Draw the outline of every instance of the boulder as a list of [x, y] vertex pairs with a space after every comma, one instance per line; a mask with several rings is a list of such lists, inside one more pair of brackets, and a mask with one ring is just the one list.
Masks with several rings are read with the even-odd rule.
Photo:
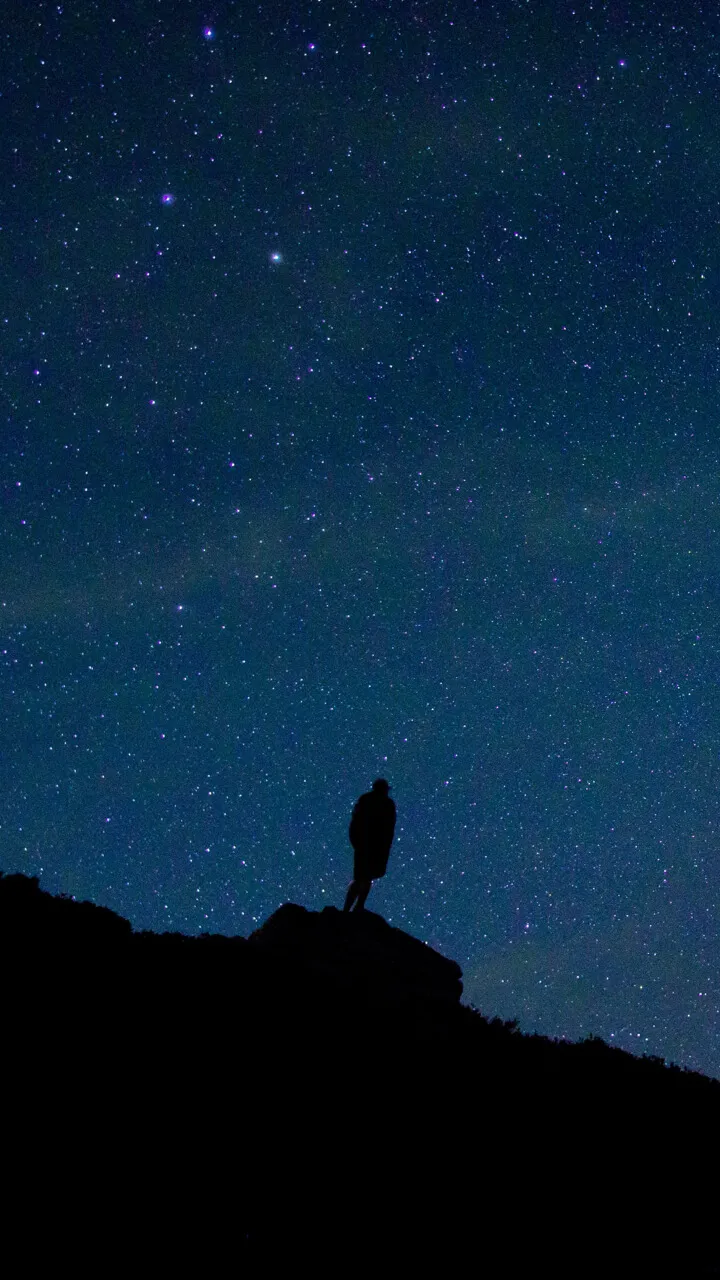
[[443, 956], [428, 945], [386, 922], [382, 917], [370, 911], [344, 913], [330, 906], [316, 913], [294, 904], [286, 903], [249, 937], [249, 945], [281, 962], [286, 971], [311, 975], [356, 995], [363, 993], [384, 1005], [425, 1002], [458, 1005], [462, 994], [462, 972], [457, 963]]

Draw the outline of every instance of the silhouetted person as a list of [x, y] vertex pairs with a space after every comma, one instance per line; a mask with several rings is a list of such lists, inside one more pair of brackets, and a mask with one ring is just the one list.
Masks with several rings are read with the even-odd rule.
[[373, 784], [372, 791], [362, 794], [354, 806], [348, 834], [354, 851], [354, 864], [353, 879], [349, 887], [343, 910], [348, 913], [354, 906], [356, 911], [362, 910], [374, 880], [385, 875], [396, 822], [396, 807], [389, 795], [389, 783], [380, 777]]

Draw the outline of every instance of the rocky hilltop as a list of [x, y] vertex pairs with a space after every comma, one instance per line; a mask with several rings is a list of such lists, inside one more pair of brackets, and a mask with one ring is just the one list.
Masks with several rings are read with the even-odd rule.
[[315, 1272], [385, 1265], [459, 1272], [471, 1257], [480, 1274], [513, 1276], [537, 1268], [559, 1275], [717, 1275], [716, 1184], [707, 1159], [717, 1148], [720, 1083], [592, 1040], [573, 1045], [530, 1035], [463, 1005], [459, 965], [372, 913], [313, 912], [285, 903], [250, 938], [141, 933], [107, 909], [45, 894], [35, 879], [0, 875], [0, 952], [4, 975], [2, 1075], [6, 1166], [15, 1172], [5, 1218], [48, 1253], [36, 1263], [57, 1266], [57, 1242], [70, 1235], [95, 1271], [117, 1265], [127, 1242], [127, 1264], [217, 1271], [241, 1265], [247, 1275], [310, 1264]]

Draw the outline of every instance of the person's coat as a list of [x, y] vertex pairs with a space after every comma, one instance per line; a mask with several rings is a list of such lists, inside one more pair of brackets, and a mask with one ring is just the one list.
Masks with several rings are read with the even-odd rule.
[[350, 842], [355, 852], [354, 879], [359, 880], [377, 879], [385, 874], [396, 823], [396, 807], [394, 801], [384, 792], [373, 790], [360, 796], [354, 807], [349, 829]]

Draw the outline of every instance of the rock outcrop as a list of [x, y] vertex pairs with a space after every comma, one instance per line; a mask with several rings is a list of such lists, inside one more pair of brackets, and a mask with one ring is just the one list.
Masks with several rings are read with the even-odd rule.
[[380, 916], [368, 910], [345, 914], [330, 905], [318, 914], [289, 902], [278, 909], [249, 939], [250, 945], [296, 972], [300, 969], [306, 976], [350, 997], [363, 997], [383, 1005], [425, 1002], [458, 1005], [462, 994], [462, 973], [459, 966], [416, 938], [389, 924]]
[[716, 1180], [706, 1170], [720, 1111], [720, 1083], [589, 1040], [575, 1045], [530, 1035], [461, 1004], [461, 971], [455, 963], [372, 913], [311, 912], [290, 903], [280, 908], [250, 938], [138, 933], [111, 911], [43, 893], [36, 880], [0, 875], [0, 959], [3, 975], [3, 1149], [15, 1196], [4, 1217], [19, 1227], [25, 1253], [40, 1235], [48, 1244], [42, 1270], [55, 1269], [65, 1241], [76, 1270], [80, 1235], [96, 1271], [117, 1269], [119, 1240], [126, 1238], [125, 1271], [147, 1262], [153, 1269], [258, 1275], [379, 1268], [450, 1274], [517, 1275], [550, 1270], [554, 1276], [716, 1275]]

